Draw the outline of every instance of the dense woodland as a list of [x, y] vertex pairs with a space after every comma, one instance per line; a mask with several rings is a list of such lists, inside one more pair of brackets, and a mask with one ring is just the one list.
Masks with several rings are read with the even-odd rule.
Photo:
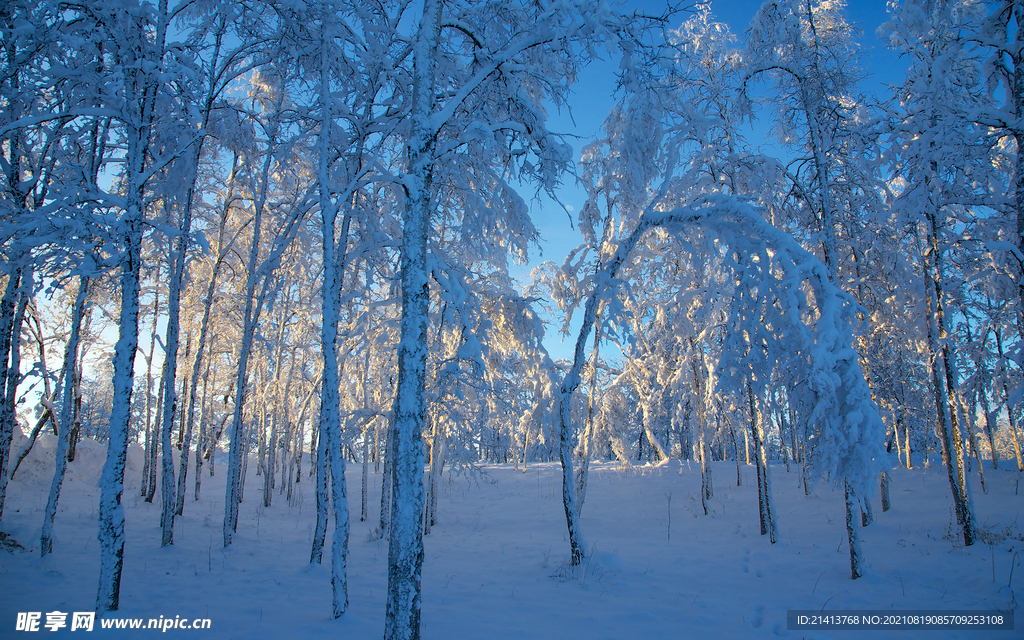
[[[7, 481], [41, 432], [59, 433], [58, 462], [42, 528], [42, 553], [49, 553], [64, 471], [83, 437], [108, 443], [100, 506], [101, 572], [97, 610], [117, 610], [125, 529], [121, 503], [127, 446], [145, 447], [142, 496], [162, 502], [162, 545], [173, 544], [174, 519], [190, 508], [208, 474], [227, 474], [222, 544], [230, 546], [241, 500], [290, 501], [297, 482], [315, 485], [319, 516], [310, 562], [330, 551], [336, 618], [348, 609], [345, 567], [350, 521], [380, 502], [377, 534], [390, 540], [387, 638], [418, 637], [422, 540], [434, 522], [440, 473], [490, 463], [561, 461], [573, 563], [588, 553], [579, 528], [591, 459], [640, 464], [674, 458], [700, 462], [705, 497], [713, 495], [710, 460], [757, 466], [762, 533], [775, 539], [770, 464], [796, 465], [805, 482], [845, 485], [853, 578], [861, 574], [855, 536], [877, 505], [887, 508], [885, 468], [945, 464], [964, 545], [974, 543], [976, 526], [966, 477], [1003, 465], [1022, 470], [1024, 287], [1024, 6], [1010, 0], [897, 1], [878, 35], [907, 67], [905, 80], [887, 92], [867, 93], [861, 44], [877, 36], [851, 27], [840, 0], [767, 2], [736, 35], [704, 5], [649, 15], [594, 0], [367, 2], [332, 1], [11, 0], [0, 6], [0, 243], [0, 518]], [[509, 269], [528, 263], [539, 237], [530, 213], [533, 197], [578, 179], [588, 195], [573, 216], [583, 242], [560, 263], [535, 265], [529, 282], [514, 281]], [[599, 137], [579, 150], [547, 121], [550, 113], [566, 107], [582, 67], [604, 59], [619, 64], [617, 101]], [[542, 339], [559, 328], [576, 344], [573, 361], [554, 361]], [[361, 513], [349, 513], [343, 469], [362, 466]], [[367, 495], [370, 467], [388, 477], [381, 494]], [[24, 450], [11, 448], [16, 428], [30, 436]]]

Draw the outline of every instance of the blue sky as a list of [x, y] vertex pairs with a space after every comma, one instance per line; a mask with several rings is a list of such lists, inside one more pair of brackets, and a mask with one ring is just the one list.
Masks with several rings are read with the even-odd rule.
[[[550, 114], [553, 129], [580, 137], [573, 144], [577, 155], [584, 145], [596, 137], [604, 118], [615, 102], [614, 91], [617, 60], [608, 60], [591, 65], [581, 75], [571, 101], [571, 115], [567, 112]], [[869, 73], [864, 90], [881, 98], [891, 94], [886, 85], [900, 83], [906, 67], [876, 36], [877, 28], [889, 18], [885, 0], [869, 0], [849, 3], [846, 9], [848, 20], [863, 31], [862, 43], [863, 63]], [[531, 250], [531, 262], [526, 268], [513, 271], [524, 283], [531, 268], [545, 261], [561, 264], [568, 252], [582, 241], [581, 236], [573, 227], [565, 211], [547, 198], [531, 203], [531, 215], [542, 236], [540, 250]], [[757, 0], [712, 0], [711, 8], [716, 20], [727, 23], [735, 34], [742, 35], [762, 2]], [[561, 337], [557, 331], [561, 320], [551, 319], [545, 343], [553, 358], [569, 358], [576, 336]], [[575, 223], [575, 213], [585, 200], [585, 193], [569, 178], [559, 192], [559, 199], [568, 207]], [[663, 13], [666, 4], [665, 0], [631, 0], [625, 3], [627, 7], [655, 15]], [[754, 135], [765, 135], [767, 122], [754, 123]], [[677, 20], [680, 25], [690, 15], [683, 13]]]

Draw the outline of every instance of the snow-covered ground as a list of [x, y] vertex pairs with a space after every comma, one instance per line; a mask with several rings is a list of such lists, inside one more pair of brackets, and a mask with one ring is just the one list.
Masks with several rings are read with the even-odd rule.
[[[570, 569], [557, 464], [531, 464], [524, 473], [507, 466], [484, 466], [474, 473], [445, 474], [439, 505], [439, 522], [427, 538], [423, 580], [423, 638], [759, 638], [1024, 638], [1024, 620], [1016, 620], [1016, 631], [805, 632], [786, 629], [787, 609], [993, 610], [1018, 606], [1024, 592], [1024, 496], [1017, 472], [986, 470], [989, 492], [983, 493], [973, 473], [973, 495], [984, 542], [965, 549], [958, 540], [945, 471], [940, 467], [892, 472], [892, 509], [884, 514], [875, 498], [875, 523], [861, 532], [870, 573], [863, 579], [851, 581], [841, 492], [821, 484], [810, 497], [804, 496], [796, 470], [772, 465], [781, 541], [773, 546], [759, 531], [754, 467], [743, 468], [743, 486], [737, 487], [734, 462], [716, 463], [710, 516], [702, 515], [699, 468], [677, 463], [623, 470], [616, 464], [595, 464], [581, 523], [592, 552], [583, 567]], [[204, 476], [201, 501], [186, 500], [185, 517], [177, 519], [174, 547], [160, 549], [159, 498], [149, 505], [138, 496], [142, 453], [130, 450], [125, 497], [127, 529], [119, 618], [210, 618], [210, 630], [167, 630], [170, 635], [210, 638], [380, 638], [383, 634], [387, 564], [387, 542], [371, 538], [379, 507], [380, 474], [371, 474], [371, 520], [353, 522], [350, 557], [350, 612], [342, 620], [330, 620], [329, 550], [323, 567], [307, 564], [316, 512], [312, 481], [304, 477], [295, 506], [275, 494], [273, 507], [263, 508], [255, 463], [250, 463], [235, 545], [222, 549], [223, 476]], [[84, 440], [66, 481], [56, 520], [53, 555], [39, 559], [39, 534], [53, 467], [53, 436], [39, 443], [10, 486], [1, 529], [25, 548], [0, 552], [0, 638], [15, 638], [17, 613], [92, 611], [96, 599], [98, 563], [96, 483], [105, 453], [104, 445]], [[359, 467], [349, 466], [350, 512], [359, 516]], [[86, 637], [144, 637], [158, 631], [101, 630], [98, 623]], [[78, 637], [83, 631], [39, 629], [41, 635]]]

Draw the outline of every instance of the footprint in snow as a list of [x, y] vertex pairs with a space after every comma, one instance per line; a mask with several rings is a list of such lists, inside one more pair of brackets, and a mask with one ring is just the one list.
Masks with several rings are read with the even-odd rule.
[[762, 626], [764, 618], [764, 605], [758, 605], [753, 608], [753, 613], [751, 617], [751, 626], [754, 628], [759, 628]]

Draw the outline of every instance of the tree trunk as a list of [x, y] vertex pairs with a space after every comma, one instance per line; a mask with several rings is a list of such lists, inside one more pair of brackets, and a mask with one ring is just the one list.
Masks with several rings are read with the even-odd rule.
[[[142, 189], [140, 184], [132, 190], [128, 207], [121, 221], [123, 246], [121, 260], [119, 337], [115, 347], [113, 389], [113, 408], [111, 413], [107, 457], [101, 476], [99, 508], [100, 569], [97, 612], [118, 610], [124, 545], [124, 513], [122, 504], [123, 480], [131, 415], [130, 410], [134, 376], [134, 361], [138, 343], [139, 292], [140, 253], [143, 218], [141, 208], [143, 200]], [[140, 139], [149, 137], [129, 127], [135, 136], [129, 147], [130, 166], [138, 167], [130, 176], [141, 174], [142, 161], [132, 155], [139, 153]]]
[[65, 379], [62, 386], [62, 398], [59, 425], [59, 433], [55, 458], [55, 469], [41, 530], [40, 545], [41, 556], [46, 557], [52, 550], [53, 526], [57, 507], [68, 461], [68, 452], [74, 407], [75, 386], [74, 382], [80, 337], [81, 322], [87, 297], [89, 278], [80, 278], [78, 291], [72, 313], [70, 335], [66, 346], [64, 359]]
[[177, 364], [177, 354], [179, 343], [180, 327], [179, 323], [181, 288], [187, 244], [187, 238], [191, 228], [191, 208], [186, 206], [175, 249], [171, 258], [171, 279], [168, 292], [168, 314], [164, 346], [165, 350], [162, 374], [162, 382], [164, 394], [161, 402], [162, 412], [157, 423], [160, 435], [161, 451], [161, 547], [173, 544], [173, 526], [176, 502], [175, 491], [174, 464], [172, 454], [172, 434], [177, 413], [177, 388], [176, 384]]
[[[146, 440], [144, 451], [142, 478], [140, 485], [140, 496], [145, 497], [147, 502], [151, 502], [152, 498], [151, 487], [151, 469], [153, 454], [153, 449], [155, 445], [153, 407], [152, 380], [152, 367], [155, 354], [160, 299], [159, 294], [159, 286], [154, 287], [153, 318], [150, 334], [150, 342], [148, 354], [146, 358], [145, 415], [145, 426]], [[154, 278], [158, 283], [160, 280], [160, 264], [158, 261]]]
[[[601, 329], [601, 325], [595, 321], [595, 335], [593, 348], [592, 365], [593, 372], [588, 399], [586, 424], [579, 444], [576, 449], [579, 460], [579, 467], [576, 473], [577, 509], [581, 514], [585, 499], [589, 470], [590, 449], [593, 436], [593, 422], [594, 406], [597, 382], [597, 370]], [[524, 471], [525, 473], [526, 455], [524, 442]]]
[[890, 479], [887, 472], [883, 471], [881, 474], [880, 486], [882, 507], [883, 513], [889, 511], [891, 507], [890, 496]]
[[152, 437], [153, 443], [149, 449], [148, 464], [148, 471], [146, 475], [146, 484], [147, 488], [146, 492], [145, 501], [150, 504], [154, 500], [157, 486], [157, 458], [159, 451], [160, 433], [160, 422], [158, 418], [161, 412], [164, 391], [165, 379], [161, 376], [158, 387], [156, 410], [156, 415], [153, 420], [150, 436]]
[[966, 421], [965, 421], [968, 437], [968, 441], [979, 467], [978, 472], [983, 493], [987, 493], [987, 488], [981, 454], [977, 444], [975, 417], [977, 409], [977, 393], [975, 393], [972, 399], [971, 406], [966, 408]]
[[937, 238], [937, 224], [934, 211], [928, 211], [928, 216], [926, 249], [923, 253], [928, 307], [926, 334], [930, 354], [931, 370], [936, 409], [936, 417], [946, 466], [958, 522], [962, 529], [966, 547], [973, 544], [974, 532], [973, 514], [968, 513], [962, 484], [959, 480], [963, 463], [961, 442], [955, 428], [955, 414], [951, 411], [954, 405], [948, 403], [953, 397], [954, 390], [946, 387], [953, 376], [948, 369], [952, 363], [945, 343], [944, 306], [942, 284], [943, 273]]
[[727, 421], [734, 451], [734, 454], [736, 466], [736, 487], [742, 486], [742, 479], [739, 453], [738, 448], [738, 444], [735, 433], [735, 428], [727, 416]]
[[[1013, 129], [1013, 134], [1017, 144], [1015, 174], [1016, 234], [1017, 256], [1024, 256], [1024, 132], [1019, 123], [1024, 116], [1024, 31], [1021, 27], [1024, 22], [1024, 7], [1018, 2], [1013, 2], [1013, 17], [1016, 24], [1014, 46], [1008, 48], [1006, 55], [1011, 59], [1013, 69], [1011, 87], [1013, 111], [1018, 123]], [[1019, 336], [1024, 336], [1024, 262], [1018, 261], [1018, 304], [1017, 327]], [[1016, 439], [1016, 431], [1011, 421], [1011, 428]], [[1005, 55], [1000, 51], [1000, 57]]]
[[378, 533], [383, 539], [390, 539], [392, 489], [392, 467], [393, 453], [392, 449], [393, 417], [388, 417], [384, 435], [383, 472], [381, 476], [381, 494]]
[[[203, 311], [195, 357], [189, 379], [189, 389], [185, 414], [186, 426], [186, 433], [179, 472], [176, 514], [183, 515], [184, 487], [187, 474], [187, 453], [190, 447], [191, 436], [195, 420], [197, 392], [204, 351], [206, 350], [217, 279], [220, 268], [233, 242], [234, 238], [225, 246], [224, 238], [229, 211], [229, 206], [224, 206], [219, 220], [216, 261], [213, 265], [203, 301]], [[199, 441], [203, 440], [201, 421], [200, 436], [197, 440], [196, 449], [195, 487], [194, 500], [198, 501], [201, 482], [200, 473], [202, 465], [202, 448]], [[228, 195], [227, 202], [231, 202], [239, 159], [237, 153], [233, 158], [233, 162], [228, 179]], [[206, 401], [211, 364], [207, 361], [203, 376], [203, 393], [200, 402]], [[200, 408], [204, 422], [208, 415], [201, 403]]]
[[247, 447], [243, 447], [245, 438], [244, 408], [247, 395], [248, 367], [252, 343], [269, 282], [269, 274], [262, 274], [262, 289], [257, 302], [255, 290], [261, 275], [257, 273], [257, 261], [259, 256], [262, 220], [268, 196], [270, 170], [274, 156], [273, 144], [280, 126], [280, 117], [285, 91], [280, 86], [268, 133], [268, 147], [261, 170], [259, 186], [253, 204], [253, 232], [246, 270], [247, 275], [244, 301], [242, 338], [239, 346], [230, 450], [228, 475], [226, 481], [225, 515], [223, 526], [224, 547], [230, 546], [233, 534], [237, 529], [238, 505], [241, 500], [244, 475], [242, 471], [243, 457], [247, 457]]
[[69, 439], [68, 462], [73, 462], [76, 456], [77, 446], [80, 435], [82, 414], [82, 391], [81, 386], [82, 374], [84, 367], [84, 350], [81, 350], [81, 354], [75, 363], [73, 380], [74, 392], [72, 419], [72, 425]]
[[858, 506], [856, 497], [852, 489], [847, 485], [845, 485], [846, 524], [848, 536], [848, 544], [850, 552], [851, 569], [852, 579], [856, 580], [864, 575], [865, 568], [863, 564], [859, 527], [855, 515]]
[[364, 426], [362, 437], [363, 441], [361, 472], [361, 502], [360, 521], [365, 522], [368, 518], [368, 487], [369, 465], [369, 421]]
[[774, 507], [772, 498], [771, 481], [769, 461], [765, 444], [766, 434], [763, 428], [763, 416], [759, 399], [755, 398], [751, 384], [748, 379], [748, 397], [751, 420], [751, 431], [754, 442], [756, 463], [759, 483], [759, 510], [761, 522], [761, 535], [769, 535], [770, 543], [775, 544], [778, 539], [778, 532], [774, 517]]
[[438, 0], [424, 0], [422, 19], [413, 44], [413, 66], [410, 135], [407, 145], [408, 168], [405, 181], [406, 197], [400, 265], [402, 302], [398, 356], [398, 380], [394, 405], [394, 426], [392, 434], [392, 491], [385, 640], [418, 640], [420, 636], [421, 580], [424, 553], [420, 521], [424, 499], [423, 475], [424, 459], [422, 436], [426, 419], [425, 388], [429, 292], [426, 249], [430, 222], [435, 136], [432, 130], [431, 116], [433, 111], [435, 54], [440, 37], [442, 3]]
[[9, 475], [7, 474], [14, 431], [17, 423], [17, 388], [21, 380], [20, 363], [20, 336], [26, 310], [32, 278], [30, 273], [26, 274], [23, 269], [19, 269], [8, 276], [8, 281], [3, 300], [0, 304], [0, 343], [0, 389], [3, 393], [0, 403], [0, 520], [2, 518]]
[[318, 426], [317, 431], [315, 471], [316, 469], [316, 503], [317, 517], [313, 537], [311, 552], [310, 563], [322, 564], [322, 554], [325, 543], [329, 504], [329, 456], [327, 452], [327, 440], [321, 426]]
[[[694, 353], [691, 358], [691, 367], [696, 388], [696, 400], [698, 408], [699, 446], [702, 484], [701, 497], [702, 507], [706, 516], [709, 512], [708, 501], [712, 496], [713, 492], [710, 461], [707, 460], [709, 448], [706, 441], [706, 397], [704, 385], [704, 369], [703, 358]], [[695, 341], [690, 339], [691, 350], [695, 350]]]

